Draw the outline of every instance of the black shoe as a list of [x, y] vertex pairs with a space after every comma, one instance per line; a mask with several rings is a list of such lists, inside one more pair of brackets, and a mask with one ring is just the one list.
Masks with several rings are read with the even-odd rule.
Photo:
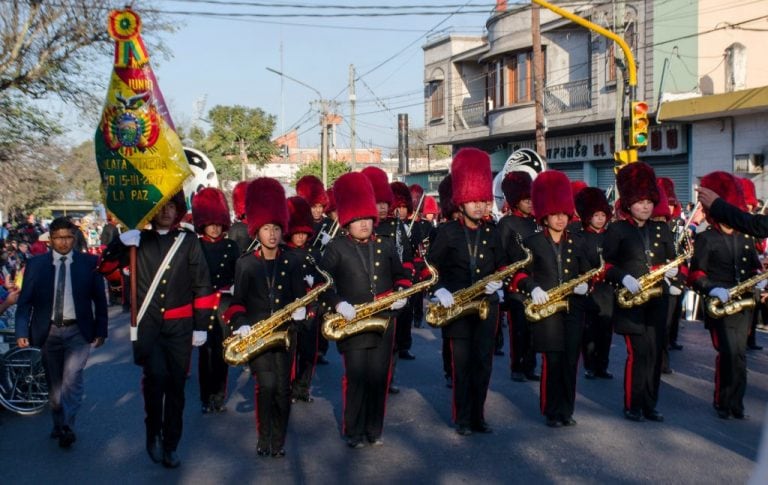
[[576, 420], [569, 416], [570, 417], [563, 418], [561, 421], [562, 425], [565, 426], [574, 426], [577, 424]]
[[548, 427], [555, 428], [559, 428], [563, 426], [563, 424], [560, 420], [553, 418], [547, 418], [546, 420], [546, 424]]
[[330, 363], [329, 362], [323, 354], [319, 354], [317, 357], [316, 362], [317, 365], [327, 365]]
[[416, 358], [417, 357], [408, 350], [400, 350], [398, 354], [399, 358], [403, 360], [415, 360]]
[[664, 367], [666, 368], [662, 368], [661, 373], [666, 375], [670, 375], [673, 374], [673, 370], [669, 367]]
[[201, 410], [202, 414], [208, 414], [214, 411], [211, 405], [205, 403], [201, 405]]
[[494, 355], [497, 356], [504, 356], [505, 354], [503, 350], [499, 349], [498, 349], [494, 351]]
[[219, 413], [224, 412], [227, 410], [223, 398], [213, 397], [212, 399], [211, 397], [210, 407], [213, 411]]
[[468, 426], [464, 425], [461, 425], [457, 426], [456, 431], [459, 435], [464, 436], [468, 436], [472, 434], [472, 430]]
[[526, 382], [526, 378], [524, 374], [521, 372], [514, 372], [514, 370], [511, 374], [511, 379], [516, 382]]
[[662, 414], [657, 411], [657, 410], [654, 409], [649, 411], [644, 411], [643, 414], [644, 418], [650, 421], [659, 422], [663, 422], [664, 418]]
[[588, 379], [592, 380], [596, 378], [596, 376], [594, 372], [590, 370], [586, 370], [584, 374], [584, 376], [587, 380]]
[[261, 444], [261, 443], [257, 445], [257, 456], [261, 457], [265, 457], [270, 456], [270, 448], [265, 444]]
[[720, 408], [716, 408], [716, 411], [719, 418], [722, 419], [726, 420], [730, 419], [730, 414], [729, 410]]
[[373, 446], [381, 446], [384, 444], [382, 438], [380, 437], [368, 436], [367, 439], [370, 445]]
[[493, 433], [493, 429], [485, 422], [484, 421], [479, 423], [473, 424], [470, 429], [474, 432], [486, 434]]
[[449, 376], [445, 376], [446, 382], [446, 387], [448, 388], [452, 388], [453, 386], [452, 378]]
[[61, 427], [57, 426], [54, 426], [54, 427], [49, 435], [51, 439], [58, 439], [60, 438], [62, 434]]
[[740, 420], [745, 420], [749, 419], [749, 416], [744, 413], [744, 411], [736, 410], [732, 410], [731, 413], [734, 418]]
[[684, 349], [683, 345], [681, 345], [675, 342], [676, 343], [670, 343], [669, 348], [671, 350], [675, 350], [679, 351]]
[[393, 384], [390, 384], [388, 391], [389, 394], [399, 394], [400, 392], [400, 388], [397, 386]]
[[159, 463], [163, 460], [163, 455], [161, 441], [160, 437], [156, 436], [147, 440], [146, 449], [151, 460], [155, 463]]
[[625, 410], [624, 413], [625, 418], [631, 421], [639, 422], [644, 421], [644, 417], [643, 416], [639, 411], [629, 410]]
[[748, 344], [747, 347], [750, 350], [763, 350], [763, 347], [756, 344]]
[[531, 372], [532, 373], [527, 373], [525, 374], [525, 378], [530, 381], [535, 381], [537, 382], [541, 380], [540, 376], [536, 374]]
[[281, 447], [275, 451], [273, 451], [271, 455], [274, 458], [284, 458], [286, 454], [285, 449]]
[[348, 438], [347, 441], [347, 445], [349, 448], [356, 449], [361, 449], [365, 447], [365, 445], [362, 439], [360, 438]]
[[167, 468], [175, 468], [179, 467], [181, 463], [176, 451], [168, 450], [163, 450], [162, 462], [163, 466]]
[[61, 428], [61, 434], [59, 438], [59, 447], [64, 448], [69, 448], [76, 440], [76, 434], [66, 425]]
[[613, 374], [608, 371], [599, 371], [594, 373], [594, 376], [603, 379], [612, 379], [614, 378]]

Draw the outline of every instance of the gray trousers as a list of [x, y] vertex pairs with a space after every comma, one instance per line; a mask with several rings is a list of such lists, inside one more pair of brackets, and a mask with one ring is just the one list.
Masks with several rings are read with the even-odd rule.
[[79, 328], [76, 324], [65, 327], [59, 327], [51, 325], [47, 339], [42, 349], [42, 357], [49, 389], [49, 402], [52, 413], [53, 423], [55, 427], [69, 426], [74, 427], [77, 412], [82, 402], [84, 391], [83, 371], [90, 353], [90, 344], [82, 337]]

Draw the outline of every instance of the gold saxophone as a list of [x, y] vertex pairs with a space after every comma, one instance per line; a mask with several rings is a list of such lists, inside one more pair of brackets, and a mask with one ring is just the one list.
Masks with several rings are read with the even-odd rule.
[[489, 282], [502, 280], [512, 275], [532, 261], [532, 253], [528, 248], [522, 247], [527, 256], [503, 269], [485, 277], [468, 287], [457, 291], [453, 293], [454, 304], [450, 307], [444, 307], [438, 302], [428, 303], [425, 319], [430, 326], [440, 329], [456, 319], [477, 311], [481, 320], [487, 318], [490, 306], [486, 297], [475, 299], [484, 293], [485, 287]]
[[547, 291], [548, 299], [547, 303], [539, 305], [535, 303], [529, 298], [524, 301], [525, 313], [526, 319], [532, 322], [537, 322], [558, 312], [563, 311], [568, 311], [568, 302], [567, 297], [571, 295], [576, 286], [580, 284], [588, 281], [601, 272], [602, 272], [605, 266], [604, 262], [601, 259], [601, 265], [597, 268], [591, 270], [578, 277], [567, 281]]
[[689, 246], [684, 253], [669, 262], [650, 272], [645, 274], [637, 279], [641, 290], [637, 294], [633, 294], [626, 288], [622, 288], [617, 291], [617, 304], [622, 308], [630, 308], [641, 305], [662, 294], [662, 287], [658, 285], [664, 277], [666, 271], [680, 265], [691, 256], [693, 249]]
[[431, 275], [429, 279], [415, 284], [409, 288], [394, 292], [380, 299], [355, 305], [356, 315], [352, 320], [348, 321], [340, 314], [336, 312], [324, 314], [321, 328], [322, 334], [325, 338], [331, 341], [337, 341], [360, 333], [374, 331], [385, 333], [390, 318], [374, 316], [389, 308], [397, 300], [408, 297], [432, 286], [438, 280], [438, 274], [435, 268], [428, 263], [425, 258], [424, 262]]
[[277, 331], [289, 319], [294, 311], [309, 304], [318, 298], [320, 294], [327, 290], [333, 282], [331, 276], [326, 272], [315, 266], [317, 270], [325, 280], [323, 284], [311, 290], [304, 296], [293, 301], [268, 317], [254, 324], [247, 336], [233, 335], [224, 340], [223, 344], [224, 352], [224, 360], [231, 365], [240, 365], [245, 363], [269, 349], [281, 346], [288, 347], [290, 343], [288, 330]]
[[736, 300], [741, 295], [750, 290], [758, 283], [768, 278], [768, 272], [764, 272], [756, 275], [733, 287], [728, 290], [729, 300], [724, 303], [718, 298], [714, 297], [707, 298], [706, 303], [707, 313], [713, 318], [719, 318], [736, 314], [746, 309], [750, 309], [756, 307], [756, 301], [752, 296]]

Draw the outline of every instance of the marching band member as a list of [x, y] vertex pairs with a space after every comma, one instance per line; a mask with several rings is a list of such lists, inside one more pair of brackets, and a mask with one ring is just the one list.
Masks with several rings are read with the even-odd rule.
[[[411, 200], [414, 208], [412, 212], [411, 223], [410, 241], [414, 251], [414, 257], [413, 261], [415, 274], [421, 278], [426, 276], [428, 272], [424, 263], [424, 256], [429, 245], [434, 238], [436, 231], [435, 225], [421, 215], [426, 213], [428, 203], [430, 198], [433, 207], [429, 209], [436, 212], [437, 206], [435, 200], [424, 195], [424, 190], [419, 184], [411, 184], [409, 188], [411, 196]], [[421, 327], [424, 315], [424, 292], [419, 292], [410, 299], [409, 305], [412, 309], [412, 321], [414, 327]], [[419, 208], [420, 201], [422, 206]]]
[[251, 246], [252, 240], [248, 233], [248, 229], [245, 206], [245, 201], [246, 193], [249, 181], [241, 181], [236, 184], [233, 190], [232, 195], [233, 208], [235, 213], [235, 221], [231, 226], [226, 237], [236, 242], [241, 254], [247, 252]]
[[[498, 226], [502, 243], [505, 249], [508, 261], [515, 261], [521, 259], [523, 255], [520, 242], [535, 233], [538, 229], [538, 225], [532, 213], [531, 190], [532, 178], [527, 172], [513, 171], [506, 175], [502, 182], [502, 189], [506, 202], [510, 209], [509, 213], [500, 219]], [[512, 380], [517, 382], [534, 381], [540, 381], [540, 376], [535, 373], [536, 363], [536, 357], [532, 345], [530, 324], [525, 317], [522, 296], [518, 293], [511, 293], [507, 299], [510, 351], [510, 370]]]
[[[756, 196], [755, 186], [751, 179], [743, 177], [736, 177], [741, 185], [744, 197], [745, 207], [746, 212], [752, 213], [756, 210], [759, 203]], [[752, 314], [752, 318], [747, 345], [748, 350], [761, 350], [764, 348], [756, 343], [756, 339], [758, 322], [761, 312], [756, 309]], [[765, 252], [766, 243], [766, 239], [755, 239], [755, 245], [759, 256]], [[767, 305], [761, 295], [756, 295], [757, 307], [758, 309]]]
[[[669, 282], [674, 285], [675, 290], [670, 286], [669, 323], [665, 337], [667, 344], [664, 348], [664, 357], [668, 363], [668, 350], [682, 350], [683, 346], [677, 343], [679, 332], [679, 322], [682, 316], [682, 294], [685, 284], [685, 275], [681, 273], [676, 279]], [[685, 225], [685, 221], [682, 215], [682, 206], [676, 194], [674, 182], [671, 178], [665, 177], [658, 177], [660, 191], [663, 190], [667, 197], [668, 205], [671, 216], [669, 220], [669, 226], [672, 231], [678, 246], [678, 251], [682, 249], [679, 246], [680, 242], [688, 243]], [[678, 291], [680, 291], [680, 294], [672, 295]]]
[[[710, 220], [710, 226], [696, 237], [689, 282], [697, 292], [726, 303], [730, 300], [729, 289], [752, 276], [762, 268], [754, 246], [755, 238], [735, 231], [727, 225]], [[714, 382], [715, 386], [713, 404], [720, 418], [745, 419], [743, 399], [747, 385], [746, 346], [753, 309], [743, 309], [735, 314], [718, 317], [706, 313], [704, 317], [705, 326], [710, 332], [713, 345], [717, 353]], [[703, 177], [700, 183], [702, 187], [712, 190], [730, 204], [743, 209], [745, 205], [739, 181], [731, 174], [724, 172], [713, 172]], [[747, 299], [753, 298], [753, 289], [744, 292]], [[758, 283], [758, 289], [764, 289], [767, 279]]]
[[[393, 238], [379, 237], [373, 230], [378, 214], [373, 188], [367, 177], [359, 172], [343, 174], [334, 185], [339, 224], [347, 230], [348, 236], [333, 239], [326, 247], [320, 265], [334, 279], [334, 288], [323, 295], [324, 302], [349, 321], [356, 317], [355, 305], [368, 303], [385, 296], [398, 288], [405, 288], [411, 286], [410, 273], [404, 269], [396, 252]], [[336, 345], [343, 358], [345, 373], [342, 383], [343, 401], [343, 433], [350, 448], [363, 448], [365, 439], [373, 446], [381, 445], [386, 398], [389, 385], [394, 332], [394, 324], [390, 321], [383, 334], [373, 331], [366, 331], [340, 339]], [[404, 297], [394, 302], [391, 307], [393, 311], [401, 309], [407, 303]]]
[[[416, 217], [410, 191], [407, 185], [402, 182], [392, 182], [390, 186], [394, 197], [390, 211], [391, 217], [399, 220], [399, 228], [408, 240], [407, 245], [410, 249], [411, 259], [403, 265], [408, 269], [412, 269], [415, 275], [420, 273], [416, 271], [424, 270], [423, 259], [418, 257], [415, 249], [418, 247], [411, 235], [409, 236], [406, 228], [410, 216]], [[409, 303], [397, 314], [396, 323], [395, 350], [398, 359], [409, 360], [415, 360], [415, 355], [410, 352], [412, 345], [412, 326], [414, 322], [414, 306], [409, 298]], [[419, 298], [417, 293], [413, 298]]]
[[[234, 282], [235, 264], [241, 252], [236, 242], [225, 237], [230, 225], [230, 216], [226, 198], [221, 190], [209, 187], [201, 190], [195, 194], [192, 200], [192, 213], [195, 230], [200, 236], [201, 247], [208, 266], [213, 289], [218, 292], [219, 298], [224, 293], [230, 292]], [[225, 337], [222, 322], [215, 319], [210, 321], [207, 330], [208, 334], [206, 342], [199, 347], [198, 360], [198, 369], [202, 410], [204, 414], [214, 411], [220, 412], [225, 410], [224, 404], [227, 387], [228, 365], [224, 362], [222, 343]]]
[[[548, 291], [576, 277], [590, 269], [584, 253], [581, 239], [568, 232], [567, 226], [575, 211], [570, 181], [564, 173], [552, 170], [543, 172], [532, 182], [531, 191], [534, 217], [545, 229], [526, 238], [523, 243], [533, 253], [533, 261], [527, 268], [520, 271], [514, 278], [513, 287], [529, 295], [534, 304], [543, 304], [549, 300]], [[575, 296], [568, 296], [569, 309], [544, 318], [532, 324], [533, 349], [542, 354], [542, 370], [540, 388], [540, 405], [542, 414], [546, 417], [546, 425], [552, 427], [571, 426], [577, 424], [573, 418], [578, 364], [583, 327], [584, 307], [583, 296], [588, 292], [588, 283], [582, 282], [573, 291]]]
[[[603, 246], [604, 260], [609, 267], [607, 271], [607, 280], [615, 286], [625, 288], [634, 295], [641, 291], [638, 278], [675, 257], [675, 242], [667, 224], [650, 222], [654, 204], [660, 202], [654, 170], [642, 161], [625, 166], [617, 173], [616, 180], [620, 196], [620, 209], [624, 214], [623, 219], [611, 223], [607, 229]], [[668, 299], [663, 296], [629, 308], [614, 307], [614, 332], [624, 336], [627, 350], [624, 380], [624, 415], [628, 420], [639, 421], [645, 419], [661, 422], [664, 416], [656, 410], [660, 377], [660, 342], [659, 333], [665, 330]], [[670, 278], [677, 276], [678, 267], [666, 271], [665, 277]]]
[[[249, 184], [246, 195], [246, 206], [249, 234], [259, 242], [260, 248], [241, 257], [236, 263], [234, 295], [225, 316], [234, 333], [244, 338], [252, 331], [251, 326], [267, 318], [281, 308], [304, 295], [306, 287], [301, 270], [301, 258], [287, 252], [280, 244], [282, 235], [288, 226], [288, 212], [284, 190], [280, 183], [275, 179], [264, 177], [255, 179]], [[290, 355], [287, 348], [278, 347], [264, 351], [249, 361], [250, 372], [256, 379], [255, 394], [258, 437], [257, 456], [285, 457], [284, 449], [290, 409]], [[306, 307], [301, 307], [291, 315], [293, 321], [303, 321], [306, 317]]]
[[[588, 299], [585, 314], [585, 327], [582, 350], [586, 378], [591, 379], [597, 378], [612, 379], [613, 375], [608, 370], [612, 333], [612, 319], [614, 303], [613, 287], [603, 281], [596, 281]], [[591, 267], [599, 267], [607, 224], [612, 215], [612, 209], [606, 198], [605, 194], [600, 188], [586, 187], [575, 198], [575, 208], [580, 217], [583, 228], [580, 234], [583, 240], [585, 254]]]
[[[313, 223], [313, 233], [316, 239], [320, 241], [324, 247], [330, 239], [330, 229], [333, 221], [329, 217], [325, 215], [325, 209], [329, 203], [329, 199], [323, 184], [321, 180], [313, 175], [307, 175], [300, 178], [296, 183], [296, 194], [306, 200], [310, 206]], [[312, 244], [316, 243], [313, 239]]]
[[[452, 200], [452, 176], [449, 174], [443, 178], [438, 187], [440, 211], [440, 216], [442, 220], [441, 225], [449, 221], [457, 220], [460, 216], [459, 210]], [[451, 352], [450, 339], [446, 334], [446, 328], [441, 328], [443, 369], [447, 387], [452, 389], [453, 385], [452, 357]]]
[[[468, 287], [479, 280], [494, 273], [506, 264], [506, 258], [497, 229], [483, 220], [488, 200], [492, 199], [492, 179], [489, 154], [475, 148], [463, 148], [456, 153], [452, 165], [452, 199], [460, 214], [459, 218], [441, 225], [429, 250], [428, 261], [434, 262], [439, 274], [439, 281], [434, 296], [443, 307], [453, 306], [453, 292]], [[488, 433], [493, 431], [484, 418], [484, 406], [490, 380], [497, 321], [490, 311], [491, 316], [482, 321], [476, 313], [459, 318], [443, 327], [443, 337], [449, 339], [452, 359], [453, 403], [453, 417], [460, 435], [469, 435], [473, 432]], [[497, 292], [502, 286], [502, 281], [491, 281], [486, 285], [485, 292], [492, 304], [497, 301]]]

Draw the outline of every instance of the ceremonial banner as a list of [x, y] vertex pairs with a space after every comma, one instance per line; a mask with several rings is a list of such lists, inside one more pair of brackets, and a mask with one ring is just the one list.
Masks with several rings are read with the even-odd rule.
[[141, 24], [139, 16], [130, 9], [112, 11], [109, 16], [108, 32], [115, 41], [114, 65], [100, 122], [95, 135], [95, 149], [106, 208], [128, 228], [142, 228], [162, 205], [178, 192], [191, 172], [180, 141], [149, 62], [149, 57], [140, 34]]

